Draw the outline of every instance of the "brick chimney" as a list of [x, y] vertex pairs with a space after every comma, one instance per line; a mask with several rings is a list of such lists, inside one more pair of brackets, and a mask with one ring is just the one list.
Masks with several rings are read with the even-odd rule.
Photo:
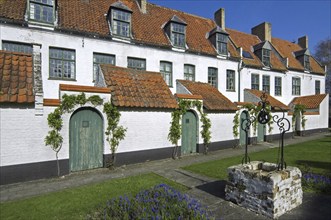
[[252, 34], [257, 36], [259, 37], [261, 41], [267, 41], [271, 42], [271, 36], [272, 38], [271, 31], [271, 23], [267, 22], [264, 22], [252, 28], [251, 31]]
[[140, 7], [141, 12], [145, 14], [147, 11], [146, 7], [147, 3], [147, 0], [137, 0], [138, 4]]
[[298, 42], [299, 46], [300, 46], [304, 49], [307, 49], [308, 47], [308, 36], [304, 36], [300, 38], [298, 38]]
[[221, 8], [215, 12], [214, 15], [214, 19], [217, 25], [223, 29], [225, 30], [225, 9], [223, 8]]

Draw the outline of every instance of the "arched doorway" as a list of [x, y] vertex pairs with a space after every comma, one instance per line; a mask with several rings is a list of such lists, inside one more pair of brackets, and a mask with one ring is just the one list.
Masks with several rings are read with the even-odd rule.
[[183, 115], [182, 120], [182, 139], [181, 150], [181, 154], [184, 155], [192, 153], [195, 153], [197, 148], [197, 120], [196, 116], [193, 112], [189, 111], [188, 111]]
[[249, 116], [247, 111], [243, 111], [240, 116], [239, 129], [239, 133], [240, 137], [239, 144], [240, 146], [244, 146], [245, 144], [246, 138], [246, 134], [244, 130], [241, 129], [246, 127], [246, 125], [247, 121], [245, 121]]
[[70, 120], [69, 135], [70, 146], [69, 155], [70, 171], [77, 171], [91, 169], [101, 167], [103, 166], [103, 121], [99, 113], [95, 109], [91, 108], [82, 108], [75, 112], [72, 116]]

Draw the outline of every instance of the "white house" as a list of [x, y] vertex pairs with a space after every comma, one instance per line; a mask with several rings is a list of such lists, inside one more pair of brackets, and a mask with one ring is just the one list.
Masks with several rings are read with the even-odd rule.
[[[177, 108], [179, 99], [199, 100], [212, 122], [210, 150], [216, 150], [237, 145], [240, 138], [235, 136], [232, 131], [234, 118], [242, 102], [256, 102], [260, 93], [255, 90], [265, 91], [276, 104], [284, 107], [302, 104], [318, 113], [306, 113], [307, 122], [304, 130], [306, 134], [327, 129], [328, 95], [323, 94], [325, 90], [325, 70], [309, 53], [308, 36], [300, 37], [297, 44], [271, 36], [271, 23], [265, 22], [252, 28], [252, 33], [244, 33], [225, 27], [225, 9], [218, 9], [213, 20], [152, 4], [144, 0], [45, 0], [3, 0], [0, 4], [0, 120], [1, 184], [56, 176], [55, 154], [49, 146], [45, 146], [44, 139], [50, 129], [46, 117], [60, 105], [63, 95], [86, 93], [86, 98], [98, 94], [105, 102], [110, 101], [122, 112], [120, 124], [127, 128], [126, 136], [118, 148], [118, 165], [171, 157], [174, 147], [168, 139], [172, 112]], [[61, 174], [104, 166], [111, 153], [104, 133], [107, 126], [106, 117], [102, 107], [87, 103], [82, 106], [75, 106], [72, 112], [64, 114], [61, 132], [63, 144], [59, 155]], [[180, 145], [190, 146], [180, 148], [181, 154], [202, 152], [200, 113], [194, 107], [183, 116], [182, 123], [186, 136], [179, 141]], [[251, 131], [250, 138], [260, 141], [276, 138], [276, 127], [271, 133], [261, 128], [262, 133]], [[83, 159], [79, 146], [92, 145], [90, 157]], [[84, 134], [98, 141], [90, 143], [90, 139], [78, 135], [80, 127], [97, 132]], [[320, 100], [312, 108], [303, 96]], [[287, 107], [286, 116], [291, 121], [292, 116]], [[302, 127], [298, 126], [295, 131], [303, 131]], [[72, 165], [84, 160], [79, 166]]]

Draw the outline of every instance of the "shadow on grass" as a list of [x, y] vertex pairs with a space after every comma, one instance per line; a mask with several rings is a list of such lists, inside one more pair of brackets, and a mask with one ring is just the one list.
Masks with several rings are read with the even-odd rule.
[[225, 187], [227, 183], [227, 181], [225, 180], [218, 180], [216, 181], [207, 183], [196, 187], [198, 189], [208, 193], [212, 195], [220, 198], [225, 199]]
[[314, 161], [302, 160], [298, 160], [297, 159], [296, 164], [305, 166], [306, 165], [310, 167], [317, 168], [321, 168], [327, 170], [331, 173], [331, 162]]

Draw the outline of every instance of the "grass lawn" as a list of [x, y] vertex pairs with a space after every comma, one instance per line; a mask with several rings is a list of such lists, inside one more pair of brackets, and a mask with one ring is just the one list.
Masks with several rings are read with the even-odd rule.
[[[307, 165], [312, 173], [323, 174], [331, 175], [331, 137], [327, 137], [322, 139], [292, 145], [284, 146], [284, 160], [288, 166], [295, 166], [299, 167], [303, 171], [307, 171]], [[240, 164], [242, 159], [244, 155], [240, 155], [235, 157], [212, 161], [204, 163], [191, 165], [183, 168], [183, 169], [205, 175], [211, 177], [221, 179], [227, 179], [227, 173], [226, 171], [228, 167], [233, 165]], [[249, 153], [251, 161], [260, 160], [270, 162], [277, 163], [278, 154], [279, 148], [274, 148], [263, 151], [254, 153]]]
[[133, 195], [144, 189], [150, 188], [158, 184], [164, 183], [180, 191], [184, 191], [188, 189], [174, 182], [152, 173], [151, 174], [147, 174], [120, 179], [111, 180], [96, 184], [90, 185], [69, 189], [32, 198], [16, 201], [1, 203], [0, 206], [0, 219], [86, 219], [86, 214], [94, 210], [99, 205], [105, 206], [107, 200], [113, 197], [124, 195]]

